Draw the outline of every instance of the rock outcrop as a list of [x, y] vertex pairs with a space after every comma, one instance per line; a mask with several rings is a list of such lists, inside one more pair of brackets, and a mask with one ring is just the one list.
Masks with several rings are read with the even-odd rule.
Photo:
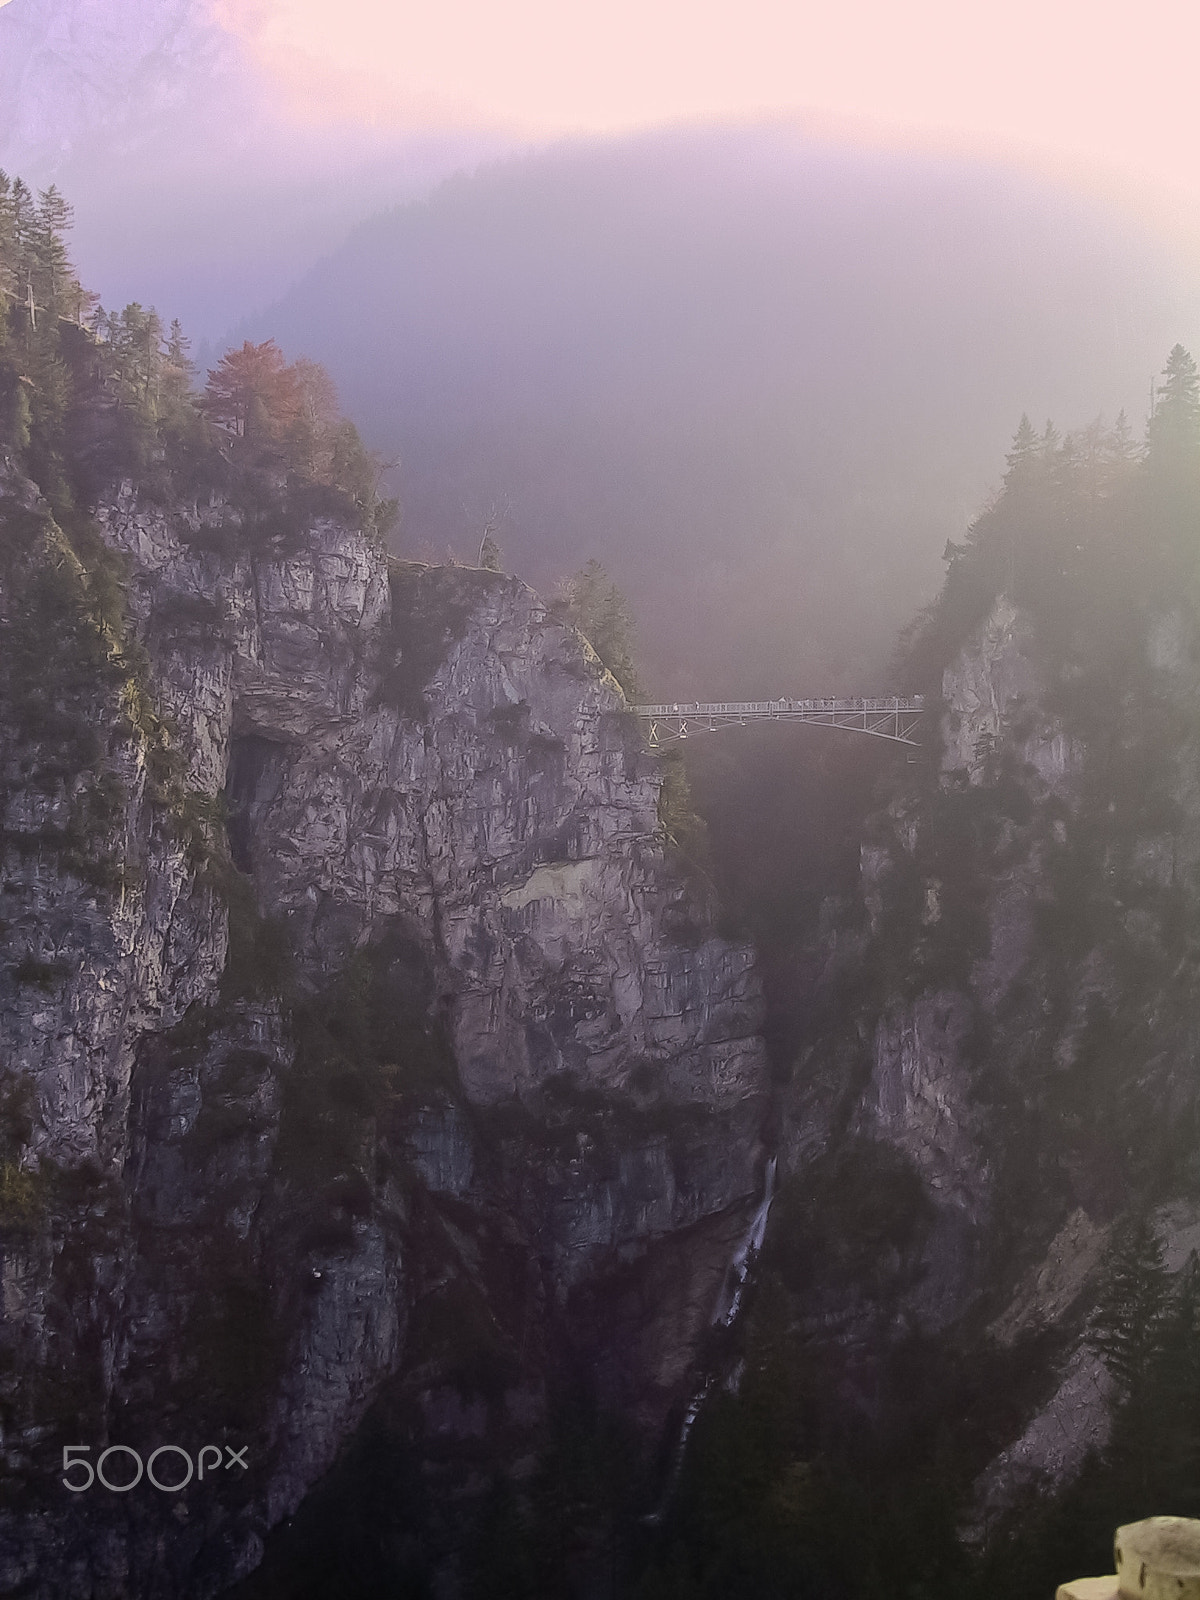
[[[1068, 1482], [1108, 1431], [1114, 1389], [1085, 1332], [1103, 1273], [1103, 1250], [1132, 1195], [1189, 1195], [1194, 1165], [1183, 1130], [1196, 1106], [1187, 922], [1200, 905], [1196, 850], [1200, 757], [1190, 710], [1196, 684], [1195, 641], [1175, 611], [1147, 618], [1142, 655], [1117, 693], [1049, 652], [1029, 619], [1002, 594], [964, 640], [943, 677], [940, 718], [925, 767], [870, 820], [862, 851], [860, 919], [841, 911], [838, 954], [819, 982], [849, 1000], [829, 1032], [807, 1047], [783, 1104], [781, 1226], [821, 1218], [806, 1260], [861, 1254], [858, 1272], [796, 1294], [800, 1328], [839, 1375], [850, 1350], [860, 1369], [836, 1391], [840, 1419], [855, 1410], [877, 1417], [880, 1372], [906, 1339], [945, 1340], [955, 1362], [1004, 1363], [1010, 1350], [1020, 1378], [1019, 1420], [993, 1438], [994, 1459], [981, 1465], [965, 1530], [978, 1539], [1025, 1494]], [[890, 1183], [909, 1211], [909, 1227], [880, 1227], [867, 1239], [840, 1238], [837, 1217], [854, 1173]], [[1159, 1231], [1178, 1270], [1178, 1204], [1159, 1214]], [[790, 1247], [776, 1235], [775, 1248], [786, 1277]]]
[[[0, 1593], [213, 1595], [256, 1564], [271, 1526], [292, 1513], [385, 1394], [422, 1419], [405, 1446], [470, 1504], [479, 1452], [502, 1464], [538, 1446], [556, 1379], [580, 1359], [601, 1375], [604, 1399], [654, 1436], [687, 1392], [691, 1362], [760, 1182], [767, 1081], [751, 952], [715, 937], [708, 898], [672, 859], [656, 813], [661, 776], [615, 686], [583, 639], [512, 577], [390, 562], [372, 537], [319, 509], [255, 530], [228, 504], [148, 506], [126, 489], [69, 538], [9, 469], [2, 486], [11, 547], [0, 590], [5, 635], [0, 1011], [3, 1058], [3, 1458], [10, 1508], [0, 1514]], [[175, 1497], [149, 1488], [73, 1495], [60, 1484], [63, 1445], [136, 1449], [246, 1447], [246, 1462]]]

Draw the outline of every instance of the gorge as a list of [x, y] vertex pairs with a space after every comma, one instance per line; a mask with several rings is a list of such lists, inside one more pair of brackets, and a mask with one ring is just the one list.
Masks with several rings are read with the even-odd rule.
[[[947, 556], [945, 588], [903, 642], [893, 698], [923, 709], [920, 751], [893, 748], [838, 804], [854, 871], [806, 878], [806, 907], [782, 933], [729, 915], [728, 844], [715, 809], [709, 860], [678, 764], [650, 750], [622, 688], [569, 613], [495, 568], [418, 562], [392, 554], [372, 464], [350, 424], [313, 404], [314, 372], [250, 343], [228, 360], [251, 390], [191, 394], [184, 344], [133, 308], [90, 329], [68, 313], [75, 286], [29, 230], [17, 236], [58, 316], [9, 307], [0, 365], [0, 1594], [111, 1596], [883, 1596], [903, 1568], [913, 1595], [996, 1594], [1101, 1567], [1112, 1526], [1153, 1511], [1193, 1509], [1200, 1308], [1195, 989], [1200, 848], [1196, 527], [1200, 510], [1200, 376], [1175, 348], [1144, 450], [1122, 425], [1066, 438], [1019, 428], [1000, 494]], [[764, 836], [756, 845], [786, 899], [802, 875]], [[763, 801], [743, 782], [744, 832], [754, 836]]]

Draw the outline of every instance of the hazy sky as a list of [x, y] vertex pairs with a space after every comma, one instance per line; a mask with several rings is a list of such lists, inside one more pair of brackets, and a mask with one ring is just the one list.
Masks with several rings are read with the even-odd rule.
[[1020, 140], [1069, 159], [1098, 160], [1179, 188], [1200, 201], [1200, 8], [1191, 0], [986, 0], [626, 0], [439, 0], [213, 0], [223, 18], [307, 82], [303, 59], [388, 78], [407, 108], [514, 123], [531, 132], [623, 129], [677, 118], [801, 110], [982, 139]]

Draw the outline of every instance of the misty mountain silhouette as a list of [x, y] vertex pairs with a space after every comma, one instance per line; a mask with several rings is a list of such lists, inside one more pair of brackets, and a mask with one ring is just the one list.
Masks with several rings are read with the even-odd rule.
[[636, 605], [650, 685], [666, 698], [824, 692], [877, 682], [897, 629], [936, 588], [945, 539], [959, 535], [1003, 470], [1003, 455], [1022, 411], [1068, 428], [1128, 406], [1135, 430], [1144, 420], [1149, 379], [1174, 341], [1200, 331], [1197, 282], [1147, 230], [1048, 181], [982, 162], [860, 149], [781, 127], [684, 130], [560, 147], [448, 181], [429, 198], [374, 218], [245, 331], [326, 362], [370, 443], [400, 460], [404, 548], [473, 555], [490, 508], [506, 510], [498, 536], [507, 563], [541, 584], [598, 556]]
[[83, 277], [111, 306], [135, 299], [184, 320], [192, 334], [212, 337], [274, 297], [366, 215], [419, 193], [464, 164], [512, 144], [496, 131], [403, 123], [403, 106], [387, 124], [330, 112], [344, 86], [315, 63], [306, 89], [311, 117], [295, 104], [271, 69], [239, 35], [219, 25], [208, 0], [12, 0], [0, 9], [0, 166], [39, 187], [55, 181], [77, 209], [73, 251]]

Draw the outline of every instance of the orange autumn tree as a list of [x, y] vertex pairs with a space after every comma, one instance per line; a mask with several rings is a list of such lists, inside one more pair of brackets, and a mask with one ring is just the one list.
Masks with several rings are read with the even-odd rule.
[[379, 498], [378, 483], [385, 464], [365, 448], [355, 426], [340, 414], [335, 384], [323, 366], [303, 356], [289, 366], [274, 339], [258, 344], [245, 341], [240, 349], [229, 351], [209, 374], [201, 404], [205, 414], [239, 440], [236, 453], [245, 465], [269, 466], [339, 490], [349, 497], [382, 535], [398, 516], [398, 501]]
[[257, 345], [246, 340], [240, 349], [227, 352], [215, 368], [210, 370], [202, 405], [207, 414], [239, 437], [258, 444], [282, 440], [301, 418], [303, 405], [302, 386], [295, 368], [288, 366], [278, 345], [271, 339]]

